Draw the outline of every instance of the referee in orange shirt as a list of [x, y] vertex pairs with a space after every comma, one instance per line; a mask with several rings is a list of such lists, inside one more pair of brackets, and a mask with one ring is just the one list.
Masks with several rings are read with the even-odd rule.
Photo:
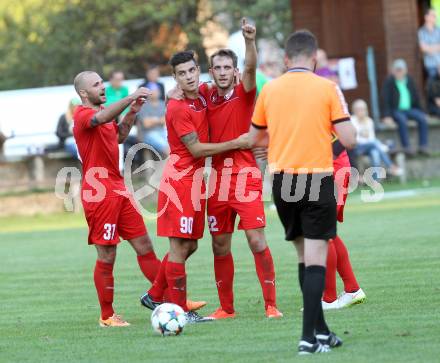
[[251, 146], [263, 146], [268, 140], [268, 162], [274, 175], [273, 188], [273, 196], [279, 217], [284, 227], [286, 240], [293, 241], [297, 251], [299, 263], [299, 281], [303, 296], [304, 309], [302, 335], [298, 348], [299, 354], [309, 354], [330, 351], [330, 348], [342, 345], [342, 341], [329, 329], [325, 321], [321, 303], [325, 282], [326, 260], [329, 240], [336, 236], [336, 201], [333, 175], [332, 142], [332, 130], [334, 130], [343, 146], [350, 149], [355, 146], [356, 134], [342, 93], [335, 83], [314, 74], [318, 45], [315, 36], [307, 30], [301, 30], [290, 35], [285, 46], [285, 61], [288, 68], [287, 73], [264, 86], [255, 106], [250, 133]]

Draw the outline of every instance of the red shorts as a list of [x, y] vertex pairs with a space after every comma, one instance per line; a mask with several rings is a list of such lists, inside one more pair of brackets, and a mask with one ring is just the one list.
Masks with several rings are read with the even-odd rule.
[[245, 230], [264, 228], [266, 224], [265, 218], [264, 205], [262, 199], [262, 181], [261, 177], [253, 177], [248, 174], [233, 174], [229, 183], [220, 177], [214, 178], [210, 178], [208, 206], [207, 205], [208, 222], [209, 228], [212, 235], [216, 235], [233, 232], [237, 213], [240, 218], [238, 229]]
[[129, 198], [125, 196], [113, 196], [104, 199], [100, 202], [83, 202], [85, 215], [89, 228], [88, 243], [102, 245], [117, 245], [120, 241], [121, 236], [125, 241], [145, 235], [147, 232], [143, 219], [141, 215], [131, 202]]
[[158, 215], [157, 222], [157, 232], [158, 236], [191, 239], [197, 240], [203, 237], [205, 222], [206, 200], [206, 187], [203, 180], [198, 186], [191, 177], [186, 179], [177, 180], [167, 179], [162, 179], [158, 197], [158, 206], [157, 211]]
[[[334, 160], [334, 175], [335, 183], [337, 191], [337, 220], [342, 223], [344, 219], [344, 209], [347, 197], [348, 197], [348, 189], [350, 181], [350, 172], [349, 170], [351, 167], [348, 156], [346, 150], [340, 154], [338, 158]], [[346, 171], [339, 171], [343, 168], [346, 168]]]

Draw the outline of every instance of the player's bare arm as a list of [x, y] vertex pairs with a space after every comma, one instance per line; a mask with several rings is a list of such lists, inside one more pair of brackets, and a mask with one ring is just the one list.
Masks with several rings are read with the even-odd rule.
[[130, 132], [132, 127], [136, 121], [136, 112], [130, 110], [124, 117], [122, 121], [118, 124], [118, 143], [124, 143], [127, 138]]
[[268, 145], [269, 135], [266, 128], [259, 128], [255, 127], [252, 123], [250, 130], [249, 131], [248, 143], [249, 141], [248, 147], [250, 148], [263, 147], [267, 147]]
[[141, 87], [132, 94], [120, 100], [97, 112], [94, 117], [91, 121], [91, 127], [95, 127], [101, 124], [110, 122], [120, 115], [125, 109], [138, 99], [144, 102], [149, 96], [151, 91], [146, 88]]
[[167, 105], [168, 104], [169, 100], [173, 99], [178, 100], [183, 100], [185, 96], [183, 91], [181, 87], [177, 84], [176, 86], [169, 90], [166, 96], [165, 104]]
[[338, 122], [334, 124], [334, 129], [337, 135], [339, 140], [344, 147], [348, 149], [352, 149], [356, 147], [356, 130], [351, 121], [347, 120], [342, 122]]
[[252, 147], [252, 151], [256, 159], [265, 160], [267, 159], [269, 140], [269, 136], [267, 132], [266, 132], [256, 144]]
[[243, 85], [246, 92], [250, 91], [256, 87], [256, 79], [257, 57], [257, 52], [255, 40], [256, 34], [256, 29], [254, 25], [249, 24], [244, 17], [242, 20], [242, 31], [245, 42], [246, 47], [245, 54], [245, 64], [243, 73], [242, 78]]
[[[178, 100], [182, 100], [186, 97], [181, 87], [177, 84], [176, 86], [171, 89], [170, 90], [167, 94], [166, 97], [166, 104], [167, 104], [169, 100], [173, 99]], [[213, 89], [213, 85], [212, 82], [203, 82], [205, 83], [200, 83], [199, 90], [202, 85], [203, 85], [207, 87], [209, 92], [209, 90]]]
[[118, 125], [118, 142], [123, 143], [127, 138], [132, 128], [136, 121], [136, 116], [140, 110], [142, 106], [146, 101], [146, 98], [142, 97], [138, 97], [135, 101], [131, 103], [130, 109], [123, 119]]
[[219, 143], [200, 143], [197, 132], [193, 132], [184, 136], [180, 138], [190, 152], [195, 158], [206, 157], [222, 153], [230, 150], [241, 149], [247, 149], [249, 144], [248, 134], [244, 134], [237, 138], [230, 141]]

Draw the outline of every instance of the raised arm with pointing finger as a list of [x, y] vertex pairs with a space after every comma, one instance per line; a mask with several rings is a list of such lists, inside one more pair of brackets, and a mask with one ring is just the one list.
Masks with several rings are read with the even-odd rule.
[[256, 27], [246, 22], [248, 21], [244, 17], [242, 20], [242, 31], [245, 42], [246, 49], [245, 50], [245, 63], [242, 80], [245, 91], [248, 92], [256, 87], [256, 79], [257, 57], [257, 52], [255, 40], [256, 36]]

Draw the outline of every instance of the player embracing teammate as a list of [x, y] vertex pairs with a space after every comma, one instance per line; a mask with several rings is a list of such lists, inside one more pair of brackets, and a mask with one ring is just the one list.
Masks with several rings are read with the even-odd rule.
[[[235, 318], [233, 287], [234, 264], [231, 248], [232, 235], [237, 214], [240, 218], [238, 229], [244, 230], [248, 244], [254, 256], [256, 271], [262, 290], [267, 318], [278, 318], [283, 316], [276, 304], [275, 271], [271, 253], [266, 241], [264, 229], [266, 223], [262, 193], [262, 176], [251, 150], [234, 150], [216, 155], [212, 159], [212, 171], [209, 184], [209, 197], [207, 203], [208, 224], [212, 237], [215, 277], [221, 307], [209, 316], [216, 319]], [[256, 79], [257, 53], [255, 41], [256, 28], [242, 19], [242, 31], [246, 46], [244, 71], [238, 84], [235, 80], [239, 79], [236, 54], [230, 49], [221, 49], [210, 56], [210, 74], [215, 82], [215, 86], [209, 87], [205, 84], [200, 87], [200, 92], [206, 98], [208, 107], [207, 116], [210, 141], [215, 143], [229, 141], [249, 131], [256, 95]]]
[[158, 199], [158, 218], [157, 222], [158, 236], [169, 237], [170, 249], [163, 261], [158, 275], [152, 287], [141, 299], [142, 304], [151, 309], [155, 308], [163, 299], [164, 292], [168, 287], [169, 301], [182, 307], [187, 314], [188, 321], [192, 323], [212, 320], [212, 318], [205, 318], [190, 310], [186, 302], [186, 280], [185, 261], [197, 250], [197, 240], [202, 238], [205, 224], [206, 191], [203, 175], [205, 163], [205, 157], [248, 146], [247, 134], [221, 143], [209, 143], [208, 126], [206, 119], [207, 101], [199, 92], [199, 81], [200, 69], [192, 51], [185, 51], [174, 54], [170, 61], [173, 71], [173, 75], [184, 96], [181, 100], [171, 99], [167, 105], [166, 122], [171, 153], [162, 176]]
[[[233, 286], [234, 274], [234, 263], [231, 251], [232, 235], [237, 214], [240, 218], [238, 228], [244, 231], [250, 248], [254, 256], [257, 275], [260, 282], [265, 303], [265, 310], [267, 318], [278, 318], [283, 316], [276, 305], [275, 271], [272, 257], [264, 234], [265, 220], [264, 205], [262, 201], [262, 176], [251, 149], [241, 149], [228, 151], [213, 156], [208, 192], [207, 211], [208, 224], [212, 237], [212, 246], [214, 257], [214, 269], [220, 307], [208, 317], [215, 319], [235, 318]], [[216, 85], [202, 84], [198, 90], [207, 103], [206, 123], [209, 127], [209, 138], [211, 142], [218, 143], [227, 142], [248, 133], [255, 102], [256, 90], [256, 76], [257, 54], [255, 42], [256, 28], [242, 19], [242, 31], [246, 46], [245, 57], [245, 66], [241, 81], [237, 65], [237, 56], [231, 49], [221, 49], [210, 56], [210, 73]], [[180, 99], [183, 95], [176, 89], [170, 93], [171, 98]]]
[[[244, 230], [250, 248], [254, 256], [257, 275], [261, 285], [267, 318], [283, 317], [276, 304], [275, 273], [273, 261], [264, 233], [265, 217], [262, 199], [262, 176], [249, 145], [266, 145], [262, 140], [269, 135], [269, 160], [274, 168], [274, 200], [288, 240], [294, 242], [299, 258], [299, 280], [304, 302], [303, 331], [298, 348], [300, 355], [329, 351], [329, 347], [338, 347], [343, 343], [329, 328], [325, 320], [321, 300], [324, 290], [328, 241], [332, 240], [330, 249], [343, 245], [336, 233], [336, 207], [330, 137], [333, 129], [339, 137], [341, 146], [353, 147], [355, 138], [343, 96], [338, 87], [313, 75], [317, 46], [316, 38], [307, 31], [297, 32], [290, 36], [286, 46], [286, 62], [290, 67], [288, 72], [263, 90], [255, 110], [257, 53], [255, 43], [256, 28], [243, 20], [242, 29], [246, 47], [244, 72], [240, 81], [235, 52], [223, 48], [210, 56], [210, 73], [216, 85], [199, 84], [200, 69], [192, 51], [175, 53], [170, 60], [174, 77], [183, 95], [169, 100], [166, 116], [166, 123], [171, 153], [162, 176], [158, 199], [157, 235], [169, 238], [170, 248], [162, 262], [157, 259], [140, 214], [134, 207], [118, 169], [118, 142], [123, 142], [135, 121], [136, 114], [150, 92], [144, 88], [105, 109], [101, 106], [105, 101], [103, 81], [95, 72], [81, 72], [75, 79], [75, 87], [83, 102], [74, 115], [74, 134], [83, 164], [83, 204], [89, 228], [89, 243], [96, 245], [98, 256], [95, 268], [94, 278], [101, 309], [100, 326], [126, 326], [130, 325], [113, 311], [113, 268], [119, 236], [127, 239], [136, 251], [140, 268], [153, 285], [141, 299], [141, 303], [152, 310], [166, 300], [182, 307], [190, 323], [235, 317], [233, 288], [234, 268], [231, 246], [236, 217], [240, 217], [238, 228]], [[185, 262], [197, 249], [199, 239], [203, 237], [206, 208], [209, 229], [211, 233], [215, 275], [220, 307], [208, 317], [200, 317], [187, 299]], [[344, 272], [339, 270], [346, 283], [347, 305], [363, 301], [366, 297], [354, 278], [347, 254]], [[208, 192], [203, 179], [206, 156], [213, 156]], [[335, 298], [334, 270], [328, 277], [325, 295]], [[302, 184], [305, 193], [299, 201], [288, 199]], [[113, 121], [128, 105], [131, 109], [119, 125]], [[343, 203], [337, 215], [342, 222]], [[347, 194], [339, 193], [344, 203]], [[347, 188], [348, 177], [341, 185]]]

